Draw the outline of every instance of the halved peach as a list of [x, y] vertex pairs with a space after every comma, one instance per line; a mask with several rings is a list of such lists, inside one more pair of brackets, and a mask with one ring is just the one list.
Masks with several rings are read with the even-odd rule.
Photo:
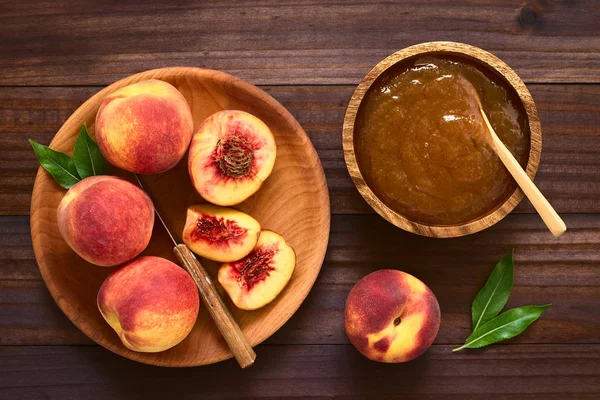
[[190, 206], [187, 211], [187, 217], [182, 237], [184, 242], [192, 251], [201, 256], [215, 261], [224, 262], [236, 261], [248, 255], [256, 246], [260, 232], [260, 224], [252, 217], [240, 211], [227, 207], [222, 207], [206, 204]]
[[223, 288], [227, 291], [232, 301], [238, 308], [246, 310], [254, 310], [262, 307], [274, 300], [288, 283], [295, 268], [296, 256], [291, 246], [287, 244], [282, 236], [270, 230], [262, 230], [257, 245], [249, 255], [238, 261], [224, 264], [219, 268], [218, 279]]
[[275, 162], [276, 154], [276, 144], [272, 133], [266, 124], [258, 118], [246, 112], [234, 110], [225, 110], [212, 115], [203, 122], [193, 136], [190, 148], [188, 163], [189, 172], [193, 185], [201, 196], [208, 201], [215, 204], [225, 206], [234, 205], [242, 202], [255, 193], [271, 173]]

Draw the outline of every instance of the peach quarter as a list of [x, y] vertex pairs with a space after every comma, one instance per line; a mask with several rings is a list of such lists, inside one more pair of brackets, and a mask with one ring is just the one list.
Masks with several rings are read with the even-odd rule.
[[238, 204], [245, 200], [257, 191], [273, 170], [276, 157], [276, 144], [272, 133], [266, 124], [258, 118], [246, 112], [234, 110], [227, 110], [213, 114], [202, 123], [194, 135], [191, 142], [188, 161], [189, 174], [195, 188], [204, 199], [214, 204], [225, 206]]
[[227, 207], [222, 207], [206, 204], [192, 206], [188, 208], [186, 221], [182, 237], [185, 244], [195, 253], [205, 258], [221, 262], [230, 262], [238, 260], [249, 254], [256, 246], [260, 232], [260, 224], [252, 217], [240, 211]]
[[268, 304], [278, 296], [288, 283], [293, 273], [296, 262], [296, 255], [291, 246], [287, 244], [282, 236], [270, 230], [262, 230], [256, 246], [249, 255], [238, 261], [223, 264], [218, 271], [218, 281], [229, 295], [233, 303], [239, 308], [245, 310], [255, 310]]
[[57, 209], [57, 223], [62, 236], [72, 249], [85, 260], [96, 265], [108, 267], [118, 265], [128, 261], [140, 254], [147, 246], [151, 237], [154, 221], [154, 211], [152, 202], [145, 192], [135, 185], [120, 178], [109, 176], [93, 176], [82, 180], [75, 185], [65, 194]]
[[357, 350], [371, 360], [389, 363], [397, 363], [411, 360], [421, 355], [430, 347], [438, 333], [440, 322], [440, 310], [436, 297], [426, 285], [414, 276], [400, 271], [387, 269], [374, 272], [361, 279], [352, 289], [347, 299], [345, 311], [345, 327], [348, 338]]
[[191, 277], [177, 265], [163, 258], [148, 256], [138, 258], [113, 271], [102, 284], [97, 297], [97, 305], [103, 317], [114, 330], [127, 348], [140, 352], [160, 352], [175, 346], [186, 338], [194, 326], [199, 310], [199, 297], [197, 288]]
[[193, 132], [193, 122], [191, 110], [183, 95], [174, 87], [167, 82], [151, 79], [124, 87], [107, 96], [102, 103], [97, 113], [95, 125], [96, 139], [103, 155], [112, 164], [127, 171], [143, 174], [155, 174], [171, 169], [182, 159], [189, 145]]

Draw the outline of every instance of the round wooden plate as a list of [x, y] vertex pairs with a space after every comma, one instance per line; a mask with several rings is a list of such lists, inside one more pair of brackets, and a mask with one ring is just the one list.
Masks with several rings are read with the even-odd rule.
[[[115, 90], [136, 82], [153, 78], [170, 82], [185, 96], [192, 109], [195, 128], [208, 116], [223, 109], [236, 109], [249, 112], [261, 118], [272, 130], [277, 144], [277, 159], [273, 172], [257, 193], [236, 208], [248, 213], [257, 219], [265, 229], [270, 229], [282, 234], [297, 253], [297, 265], [291, 280], [282, 293], [270, 305], [255, 311], [242, 311], [235, 308], [224, 293], [226, 302], [252, 346], [259, 344], [279, 329], [299, 307], [309, 292], [321, 268], [328, 241], [330, 222], [329, 197], [323, 170], [315, 150], [303, 129], [290, 113], [273, 98], [255, 86], [222, 72], [195, 68], [173, 67], [142, 72], [114, 83], [92, 97], [76, 110], [56, 134], [50, 146], [54, 149], [71, 154], [78, 132], [85, 121], [93, 138], [95, 115], [104, 97]], [[165, 366], [195, 366], [215, 363], [233, 356], [206, 310], [202, 307], [195, 326], [191, 333], [182, 343], [167, 351], [159, 353], [139, 353], [127, 349], [99, 313], [96, 303], [96, 296], [103, 279], [114, 269], [95, 266], [86, 262], [74, 253], [62, 238], [57, 227], [56, 209], [65, 192], [46, 171], [40, 168], [34, 184], [31, 208], [31, 229], [34, 252], [43, 278], [51, 294], [61, 309], [76, 326], [95, 342], [120, 355], [143, 363]], [[175, 168], [163, 174], [144, 177], [144, 183], [170, 228], [180, 235], [184, 225], [187, 205], [203, 202], [192, 187], [187, 171], [187, 155]], [[143, 254], [161, 256], [176, 262], [171, 243], [162, 227], [156, 222], [151, 242]], [[216, 277], [217, 264], [204, 260], [203, 264], [212, 276]], [[132, 181], [132, 175], [116, 169], [114, 173]]]

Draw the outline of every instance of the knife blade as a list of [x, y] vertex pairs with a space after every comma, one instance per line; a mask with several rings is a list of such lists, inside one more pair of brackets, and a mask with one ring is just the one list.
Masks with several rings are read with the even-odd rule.
[[174, 246], [173, 250], [181, 266], [183, 266], [191, 276], [199, 290], [201, 296], [211, 316], [239, 364], [243, 368], [250, 366], [255, 362], [256, 355], [251, 346], [219, 294], [209, 275], [196, 257], [185, 244], [182, 244], [178, 237], [171, 232], [156, 206], [156, 203], [151, 194], [144, 186], [137, 174], [133, 174], [138, 184], [150, 198], [152, 201], [156, 217], [160, 222], [170, 238]]

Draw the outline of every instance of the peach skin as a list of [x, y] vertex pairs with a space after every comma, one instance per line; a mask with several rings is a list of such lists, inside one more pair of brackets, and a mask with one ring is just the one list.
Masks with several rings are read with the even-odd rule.
[[109, 176], [93, 176], [82, 180], [75, 185], [65, 194], [57, 209], [57, 223], [62, 236], [69, 245], [77, 254], [90, 263], [106, 267], [118, 265], [128, 261], [140, 254], [147, 246], [151, 237], [154, 221], [154, 210], [150, 198], [138, 187], [120, 178]]
[[173, 86], [163, 81], [151, 79], [133, 84], [120, 89], [107, 96], [101, 104], [96, 117], [95, 129], [97, 142], [103, 155], [112, 164], [127, 171], [143, 174], [156, 174], [170, 169], [176, 165], [185, 154], [193, 133], [193, 122], [191, 110], [183, 95]]
[[199, 309], [199, 299], [198, 290], [193, 280], [182, 268], [163, 258], [149, 256], [138, 258], [113, 271], [101, 285], [97, 298], [97, 305], [103, 317], [115, 331], [125, 346], [133, 351], [144, 352], [160, 352], [175, 346], [185, 339], [195, 325]]
[[345, 311], [345, 327], [348, 338], [357, 350], [366, 357], [375, 361], [390, 363], [397, 363], [411, 360], [421, 355], [430, 347], [438, 333], [440, 322], [440, 310], [436, 297], [424, 283], [411, 275], [400, 271], [387, 269], [374, 272], [361, 279], [353, 288], [348, 296]]
[[213, 114], [202, 123], [194, 135], [191, 142], [188, 161], [189, 172], [193, 185], [201, 196], [211, 203], [223, 206], [234, 205], [240, 203], [255, 193], [271, 173], [276, 159], [276, 144], [272, 133], [265, 123], [258, 118], [246, 112], [234, 110], [227, 110]]

